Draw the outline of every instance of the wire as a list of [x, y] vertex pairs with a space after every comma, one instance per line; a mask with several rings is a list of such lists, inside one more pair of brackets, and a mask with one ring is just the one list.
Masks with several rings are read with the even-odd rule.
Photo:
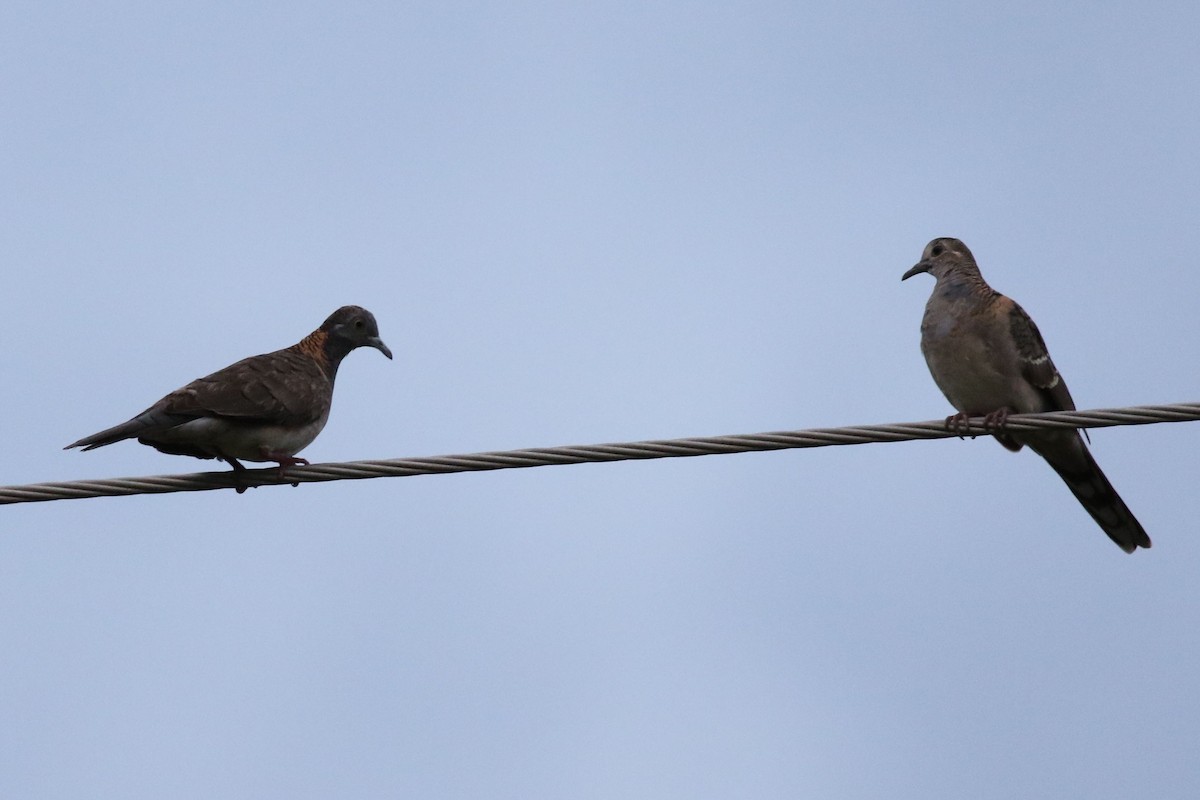
[[[275, 467], [240, 472], [240, 482], [233, 471], [41, 483], [0, 488], [0, 504], [8, 504], [123, 495], [154, 494], [344, 480], [438, 474], [585, 463], [680, 457], [956, 437], [943, 420], [923, 422], [786, 431], [752, 434], [529, 449], [431, 457], [327, 463], [288, 468], [284, 475]], [[1200, 420], [1200, 402], [1081, 411], [1010, 415], [1005, 426], [1010, 431], [1106, 427]], [[986, 435], [982, 418], [971, 418], [968, 435]]]

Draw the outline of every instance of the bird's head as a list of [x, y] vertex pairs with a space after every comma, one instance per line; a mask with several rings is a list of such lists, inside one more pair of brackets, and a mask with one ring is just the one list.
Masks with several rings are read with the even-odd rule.
[[372, 313], [359, 306], [349, 305], [340, 308], [329, 317], [320, 328], [337, 350], [346, 353], [358, 347], [366, 346], [375, 348], [389, 358], [393, 358], [391, 351], [380, 338], [377, 323]]
[[954, 238], [941, 237], [933, 240], [925, 247], [921, 260], [902, 275], [902, 281], [921, 273], [929, 273], [939, 279], [955, 271], [963, 271], [978, 272], [978, 268], [971, 252], [962, 241]]

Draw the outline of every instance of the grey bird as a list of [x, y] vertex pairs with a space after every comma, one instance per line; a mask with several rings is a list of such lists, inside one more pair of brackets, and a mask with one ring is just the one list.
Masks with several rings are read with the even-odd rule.
[[957, 238], [936, 238], [927, 245], [919, 262], [902, 275], [902, 281], [921, 273], [930, 273], [937, 282], [927, 303], [921, 327], [921, 348], [936, 384], [959, 413], [947, 419], [947, 426], [959, 431], [969, 416], [985, 416], [989, 430], [1004, 447], [1016, 452], [1026, 445], [1047, 461], [1106, 534], [1127, 553], [1151, 546], [1151, 539], [1101, 471], [1077, 429], [1008, 432], [1003, 425], [1008, 413], [1033, 413], [1076, 409], [1065, 382], [1052, 362], [1043, 339], [1032, 319], [1016, 302], [992, 289], [985, 281], [970, 250]]
[[225, 460], [239, 473], [246, 469], [239, 461], [279, 463], [281, 475], [286, 467], [310, 462], [295, 455], [314, 440], [328, 421], [337, 370], [343, 358], [359, 346], [373, 347], [392, 360], [392, 353], [380, 338], [374, 315], [359, 306], [340, 307], [319, 328], [294, 345], [270, 353], [249, 357], [175, 390], [132, 419], [68, 445], [64, 450], [79, 447], [89, 450], [133, 438], [164, 453]]

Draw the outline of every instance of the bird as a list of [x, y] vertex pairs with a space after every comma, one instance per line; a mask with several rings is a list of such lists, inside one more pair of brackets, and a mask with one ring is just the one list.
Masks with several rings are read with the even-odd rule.
[[946, 418], [947, 427], [959, 433], [970, 416], [984, 416], [987, 430], [1005, 447], [1015, 452], [1027, 446], [1047, 461], [1099, 526], [1126, 553], [1151, 546], [1150, 538], [1096, 463], [1078, 429], [1009, 432], [1004, 424], [1008, 414], [1076, 410], [1066, 383], [1053, 363], [1038, 327], [1020, 305], [992, 288], [984, 279], [971, 251], [957, 238], [941, 237], [928, 242], [920, 261], [903, 274], [901, 281], [926, 272], [937, 280], [925, 309], [921, 327], [921, 349], [936, 384], [959, 413]]
[[[175, 390], [130, 420], [69, 444], [63, 449], [82, 448], [83, 452], [132, 438], [163, 453], [224, 460], [240, 475], [246, 469], [239, 461], [278, 463], [281, 476], [287, 467], [310, 463], [295, 456], [318, 436], [328, 420], [337, 370], [344, 357], [358, 347], [373, 347], [392, 360], [393, 354], [380, 338], [376, 318], [363, 307], [348, 305], [335, 310], [320, 327], [290, 347], [244, 359]], [[238, 484], [239, 494], [246, 488]]]

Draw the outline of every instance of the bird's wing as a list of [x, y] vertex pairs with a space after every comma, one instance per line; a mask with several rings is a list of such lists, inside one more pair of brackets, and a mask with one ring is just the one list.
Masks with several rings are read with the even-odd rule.
[[331, 404], [332, 382], [311, 357], [289, 349], [247, 358], [205, 377], [196, 380], [164, 397], [158, 404], [167, 415], [193, 417], [218, 416], [290, 426], [307, 424], [323, 417]]
[[1041, 391], [1049, 406], [1048, 410], [1075, 410], [1075, 404], [1065, 383], [1051, 359], [1042, 336], [1032, 318], [1016, 303], [1009, 300], [1009, 329], [1019, 360], [1022, 378]]

